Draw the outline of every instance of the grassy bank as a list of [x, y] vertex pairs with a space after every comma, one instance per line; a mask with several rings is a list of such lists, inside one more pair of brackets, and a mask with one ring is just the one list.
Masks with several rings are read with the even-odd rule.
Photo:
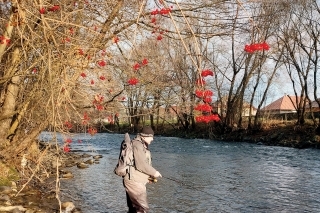
[[[320, 134], [316, 132], [316, 128], [312, 123], [307, 123], [304, 125], [297, 125], [293, 122], [288, 122], [284, 123], [279, 121], [275, 121], [262, 125], [260, 129], [236, 128], [221, 131], [221, 127], [213, 124], [199, 124], [194, 128], [182, 129], [184, 128], [179, 128], [173, 125], [159, 125], [154, 128], [156, 135], [168, 137], [193, 138], [200, 138], [224, 141], [246, 142], [253, 143], [257, 143], [270, 146], [279, 146], [299, 148], [320, 148]], [[133, 134], [137, 133], [127, 125], [123, 125], [119, 128], [113, 125], [105, 126], [105, 130], [100, 132], [108, 132], [123, 133], [128, 132]]]

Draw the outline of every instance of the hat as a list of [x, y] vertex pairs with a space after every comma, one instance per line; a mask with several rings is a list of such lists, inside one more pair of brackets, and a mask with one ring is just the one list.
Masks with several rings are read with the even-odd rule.
[[143, 128], [140, 134], [140, 135], [144, 137], [153, 137], [154, 136], [154, 132], [150, 126], [147, 126], [143, 127]]

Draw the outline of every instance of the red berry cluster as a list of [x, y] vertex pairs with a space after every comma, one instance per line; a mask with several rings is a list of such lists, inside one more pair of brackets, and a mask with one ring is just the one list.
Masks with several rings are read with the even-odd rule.
[[66, 152], [70, 152], [71, 150], [71, 149], [68, 144], [65, 144], [64, 148], [63, 146], [63, 151]]
[[140, 82], [139, 81], [137, 78], [133, 77], [129, 79], [128, 82], [129, 85], [135, 85]]
[[220, 121], [220, 119], [218, 115], [216, 114], [209, 114], [211, 115], [207, 115], [197, 116], [196, 119], [197, 122], [202, 122], [209, 123], [211, 121], [216, 121], [216, 122]]
[[171, 12], [172, 6], [169, 8], [162, 8], [159, 10], [160, 9], [156, 9], [150, 12], [151, 15], [159, 15], [157, 14], [163, 15], [167, 15]]
[[59, 10], [60, 8], [60, 6], [59, 5], [55, 5], [53, 6], [49, 8], [48, 7], [48, 11], [50, 11], [54, 12]]
[[[195, 92], [196, 97], [198, 97], [201, 101], [205, 102], [202, 104], [198, 104], [194, 109], [198, 111], [202, 112], [202, 115], [198, 116], [195, 117], [196, 121], [199, 122], [203, 122], [208, 123], [211, 121], [219, 121], [220, 119], [217, 114], [213, 114], [212, 111], [213, 110], [211, 105], [209, 104], [212, 102], [212, 98], [211, 97], [213, 94], [213, 92], [209, 90], [207, 90], [197, 89]], [[205, 84], [205, 82], [204, 77], [211, 76], [213, 76], [213, 72], [211, 70], [207, 69], [201, 72], [201, 77], [203, 77], [196, 80], [196, 85], [197, 85], [202, 88]]]
[[[134, 71], [138, 71], [142, 66], [145, 66], [149, 63], [147, 58], [144, 58], [141, 62], [141, 63], [138, 62], [133, 65], [133, 67]], [[135, 85], [140, 81], [137, 78], [133, 77], [129, 79], [128, 82], [131, 85]]]
[[64, 123], [64, 126], [68, 129], [72, 129], [72, 127], [73, 127], [71, 122], [67, 121]]
[[98, 94], [96, 95], [95, 96], [93, 102], [93, 104], [98, 111], [100, 111], [104, 110], [103, 102], [104, 98], [102, 95]]
[[248, 53], [254, 53], [255, 51], [259, 51], [266, 50], [266, 51], [270, 49], [270, 46], [265, 42], [261, 43], [257, 43], [248, 45], [245, 45], [244, 51]]
[[86, 112], [84, 112], [83, 117], [82, 121], [83, 119], [82, 123], [83, 125], [87, 125], [90, 119], [90, 118]]
[[102, 67], [106, 66], [106, 62], [104, 60], [100, 60], [96, 63], [101, 67]]
[[210, 103], [212, 102], [212, 98], [211, 97], [213, 94], [213, 92], [209, 90], [196, 90], [196, 92], [195, 93], [197, 97], [201, 99], [206, 103]]
[[119, 38], [118, 36], [114, 36], [113, 39], [113, 40], [114, 43], [118, 43], [120, 39]]
[[201, 73], [201, 75], [202, 77], [213, 76], [213, 72], [211, 70], [207, 69], [208, 70], [203, 70]]
[[147, 65], [148, 64], [148, 60], [145, 58], [144, 58], [141, 63], [143, 64], [141, 65]]
[[63, 151], [66, 152], [70, 152], [71, 151], [70, 144], [72, 143], [72, 139], [71, 138], [67, 138], [65, 141], [63, 148]]
[[194, 109], [199, 111], [206, 112], [211, 112], [212, 111], [212, 107], [208, 104], [207, 103], [205, 104], [198, 104]]
[[0, 35], [0, 44], [6, 44], [7, 46], [10, 44], [10, 40], [8, 37], [8, 39], [4, 36]]
[[140, 69], [140, 65], [141, 64], [137, 63], [133, 65], [133, 69], [136, 71]]
[[[59, 5], [55, 5], [51, 7], [47, 9], [47, 10], [51, 12], [55, 12], [59, 10], [60, 8], [60, 6]], [[40, 14], [45, 14], [46, 12], [46, 8], [43, 7], [39, 9]]]
[[97, 129], [92, 127], [91, 126], [88, 130], [88, 133], [93, 136], [94, 135], [97, 133]]
[[154, 30], [152, 32], [153, 34], [158, 32], [158, 35], [156, 37], [157, 40], [159, 41], [163, 39], [163, 37], [164, 31], [159, 30], [160, 27], [155, 25], [157, 25], [157, 20], [156, 16], [158, 15], [162, 16], [160, 15], [168, 15], [171, 11], [172, 7], [168, 8], [163, 8], [159, 10], [160, 9], [156, 9], [150, 12], [150, 13], [152, 16], [150, 21], [154, 26]]
[[148, 59], [144, 58], [141, 62], [141, 64], [138, 62], [133, 65], [133, 69], [136, 71], [140, 69], [142, 64], [142, 66], [144, 66], [148, 64]]

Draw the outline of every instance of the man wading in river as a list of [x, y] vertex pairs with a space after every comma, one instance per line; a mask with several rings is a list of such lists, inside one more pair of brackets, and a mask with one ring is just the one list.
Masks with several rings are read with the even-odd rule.
[[127, 203], [129, 209], [129, 213], [148, 213], [149, 209], [147, 198], [146, 185], [150, 181], [149, 178], [155, 178], [162, 177], [160, 173], [156, 169], [152, 167], [151, 162], [151, 154], [148, 147], [153, 140], [154, 132], [151, 127], [144, 127], [140, 133], [132, 140], [132, 147], [134, 159], [134, 166], [130, 166], [130, 172], [125, 175], [123, 179], [123, 183], [126, 191]]

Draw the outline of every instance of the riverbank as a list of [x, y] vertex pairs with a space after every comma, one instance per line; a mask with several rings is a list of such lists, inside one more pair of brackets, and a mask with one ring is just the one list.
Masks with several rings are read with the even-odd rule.
[[[4, 175], [0, 176], [1, 183], [0, 188], [0, 213], [4, 212], [21, 213], [53, 213], [58, 212], [71, 213], [81, 213], [81, 209], [77, 208], [71, 200], [64, 200], [61, 198], [62, 194], [66, 194], [65, 190], [60, 188], [60, 183], [64, 181], [72, 181], [74, 175], [70, 172], [68, 168], [75, 167], [79, 169], [85, 169], [92, 165], [99, 163], [99, 159], [102, 158], [102, 155], [97, 155], [81, 154], [69, 152], [65, 152], [62, 150], [58, 151], [54, 148], [47, 148], [45, 152], [47, 153], [46, 157], [39, 163], [37, 165], [30, 161], [24, 171], [11, 171], [12, 169], [4, 162], [0, 161], [0, 167], [12, 172], [16, 176], [11, 176], [3, 177]], [[17, 179], [17, 174], [21, 175], [19, 179]], [[44, 145], [40, 145], [41, 148]]]
[[220, 134], [214, 126], [199, 126], [199, 128], [192, 130], [184, 131], [186, 130], [167, 129], [169, 128], [162, 129], [156, 133], [162, 136], [172, 137], [191, 138], [196, 138], [211, 139], [221, 141], [227, 141], [255, 143], [257, 144], [269, 146], [279, 146], [297, 148], [301, 149], [308, 148], [313, 148], [320, 149], [320, 134], [317, 130], [313, 125], [307, 124], [302, 126], [298, 126], [293, 123], [278, 123], [271, 125], [265, 126], [255, 130], [241, 129], [234, 128], [226, 133]]
[[[293, 122], [275, 122], [275, 123], [264, 125], [259, 129], [232, 128], [227, 131], [221, 131], [220, 127], [216, 124], [197, 124], [197, 127], [193, 129], [191, 128], [185, 129], [170, 125], [157, 126], [154, 130], [156, 135], [167, 137], [192, 138], [211, 139], [221, 141], [227, 141], [255, 143], [268, 146], [279, 146], [297, 148], [301, 149], [308, 148], [313, 148], [320, 149], [320, 133], [314, 125], [306, 123], [304, 126], [297, 125]], [[125, 126], [120, 128], [111, 125], [106, 127], [106, 130], [101, 132], [115, 133], [119, 133], [123, 134], [127, 132], [134, 134], [133, 129]]]
[[320, 148], [320, 136], [316, 134], [316, 132], [314, 128], [306, 126], [302, 127], [288, 126], [278, 127], [280, 126], [275, 126], [268, 129], [269, 130], [248, 132], [244, 131], [237, 131], [232, 134], [221, 135], [219, 140], [228, 141], [233, 141], [244, 142], [255, 143], [268, 146], [277, 146], [297, 148], [301, 149], [308, 148]]

